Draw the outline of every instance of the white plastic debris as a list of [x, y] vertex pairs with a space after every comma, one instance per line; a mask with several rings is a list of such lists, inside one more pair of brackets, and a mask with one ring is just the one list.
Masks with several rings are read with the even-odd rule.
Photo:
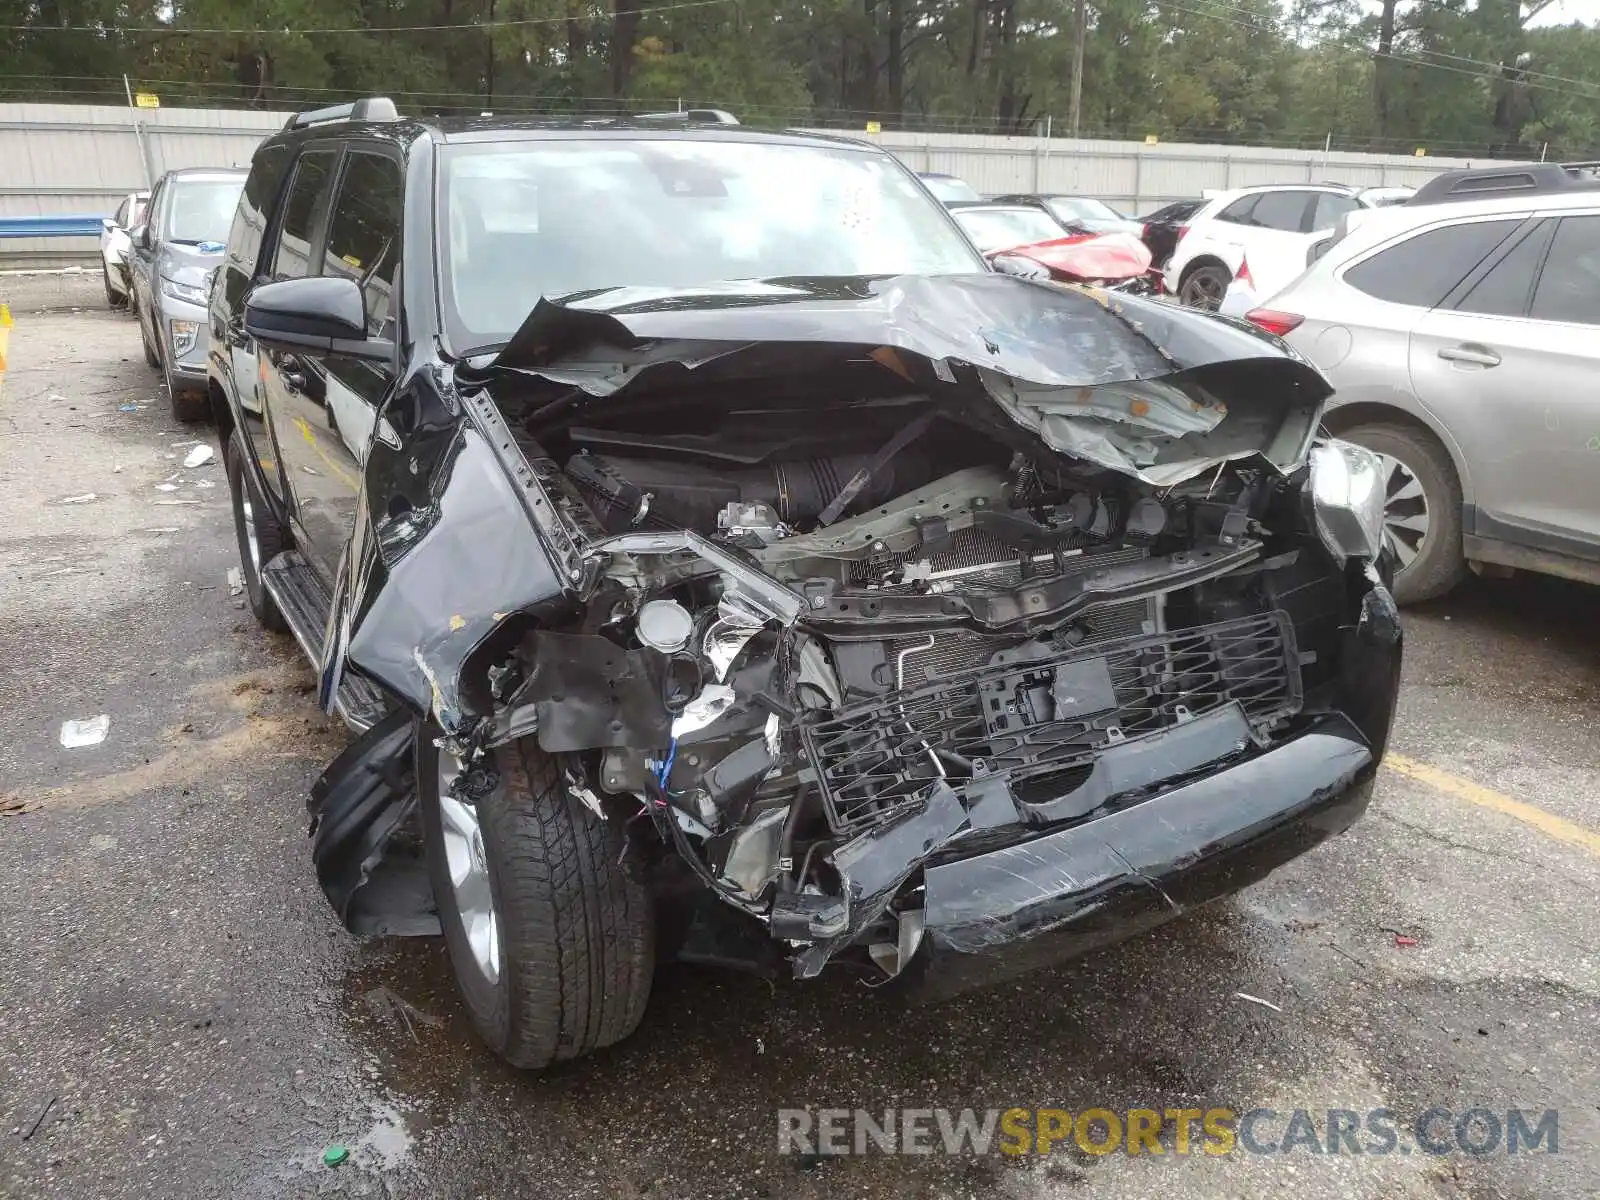
[[213, 451], [210, 446], [202, 444], [194, 447], [184, 459], [182, 464], [186, 468], [195, 468], [209, 463], [213, 458]]
[[98, 498], [96, 493], [91, 492], [72, 496], [64, 497], [61, 501], [62, 504], [80, 504], [92, 502]]
[[177, 484], [163, 482], [155, 485], [156, 490], [164, 492], [172, 492], [178, 490]]
[[227, 582], [232, 596], [239, 596], [243, 591], [243, 581], [240, 567], [229, 568], [227, 575]]
[[161, 499], [153, 502], [155, 505], [166, 506], [191, 505], [198, 505], [200, 501], [193, 499]]
[[208, 489], [216, 486], [215, 482], [211, 480], [197, 480], [193, 482], [193, 486], [198, 489]]
[[1278, 1005], [1270, 1001], [1242, 992], [1236, 992], [1235, 997], [1244, 1001], [1259, 1005], [1281, 1014], [1284, 1010]]
[[145, 532], [156, 534], [169, 534], [179, 532], [179, 527], [147, 527]]
[[80, 720], [74, 719], [63, 722], [59, 737], [60, 743], [65, 749], [80, 748], [98, 744], [104, 740], [109, 730], [110, 718], [108, 714], [101, 714], [94, 717]]

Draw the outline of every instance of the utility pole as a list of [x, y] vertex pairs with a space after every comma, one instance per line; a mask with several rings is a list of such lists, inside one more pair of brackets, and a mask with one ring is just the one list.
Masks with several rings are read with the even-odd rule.
[[1069, 120], [1069, 135], [1077, 139], [1080, 129], [1082, 78], [1084, 65], [1084, 45], [1086, 37], [1086, 0], [1075, 0], [1074, 25], [1074, 43]]

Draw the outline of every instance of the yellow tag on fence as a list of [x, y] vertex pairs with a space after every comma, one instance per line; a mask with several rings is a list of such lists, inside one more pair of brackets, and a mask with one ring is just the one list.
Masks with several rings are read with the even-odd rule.
[[9, 306], [5, 304], [0, 304], [0, 376], [6, 371], [9, 331], [13, 324]]

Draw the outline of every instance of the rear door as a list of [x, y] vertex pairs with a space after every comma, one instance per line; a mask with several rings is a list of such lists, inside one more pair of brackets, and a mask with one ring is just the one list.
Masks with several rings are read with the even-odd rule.
[[[332, 476], [335, 469], [344, 469], [341, 457], [331, 452], [338, 438], [329, 430], [323, 401], [324, 381], [321, 365], [309, 356], [254, 347], [257, 399], [265, 415], [275, 449], [280, 482], [301, 553], [327, 578], [331, 578], [340, 548], [335, 535], [317, 516], [323, 507], [321, 496], [327, 488], [344, 486]], [[337, 144], [313, 143], [300, 153], [276, 223], [266, 275], [272, 282], [315, 275], [343, 151]]]
[[209, 345], [212, 372], [227, 380], [238, 400], [241, 419], [239, 429], [246, 443], [245, 449], [260, 462], [267, 485], [281, 503], [285, 498], [261, 399], [257, 347], [245, 332], [243, 322], [246, 299], [257, 283], [269, 277], [271, 259], [263, 257], [268, 219], [292, 162], [290, 147], [281, 144], [265, 148], [256, 156], [241, 196], [230, 233], [219, 286], [213, 292]]
[[1600, 460], [1600, 239], [1600, 211], [1567, 215], [1550, 214], [1520, 230], [1517, 238], [1414, 326], [1410, 356], [1411, 377], [1420, 400], [1446, 417], [1473, 472], [1476, 510], [1472, 534], [1600, 560], [1600, 489], [1595, 482]]
[[1320, 193], [1310, 190], [1289, 189], [1256, 194], [1246, 209], [1242, 200], [1220, 214], [1212, 233], [1217, 239], [1237, 249], [1238, 253], [1229, 258], [1230, 270], [1237, 275], [1241, 260], [1249, 262], [1252, 272], [1263, 270], [1277, 273], [1274, 263], [1296, 261], [1303, 267], [1305, 247]]

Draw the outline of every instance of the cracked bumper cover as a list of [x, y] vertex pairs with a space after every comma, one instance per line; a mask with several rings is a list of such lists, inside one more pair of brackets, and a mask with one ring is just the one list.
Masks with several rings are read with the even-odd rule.
[[929, 969], [923, 983], [930, 993], [957, 991], [1069, 958], [1121, 940], [1248, 885], [1352, 824], [1368, 806], [1377, 760], [1364, 735], [1343, 715], [1331, 714], [1314, 721], [1297, 736], [1267, 752], [1084, 823], [1020, 844], [929, 867], [925, 875], [925, 916]]

